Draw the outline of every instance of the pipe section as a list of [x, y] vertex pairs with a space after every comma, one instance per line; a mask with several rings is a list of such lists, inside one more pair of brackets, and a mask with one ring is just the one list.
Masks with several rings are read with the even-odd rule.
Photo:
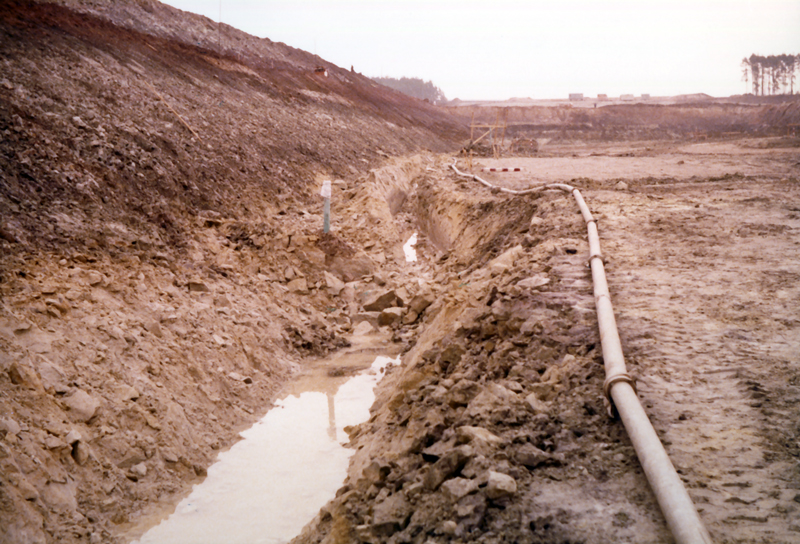
[[497, 187], [476, 176], [460, 172], [456, 167], [457, 160], [450, 166], [459, 176], [470, 177], [488, 187], [512, 194], [519, 195], [554, 189], [572, 193], [587, 226], [590, 251], [589, 258], [593, 281], [595, 302], [605, 370], [604, 394], [616, 409], [630, 438], [648, 480], [677, 544], [711, 544], [711, 538], [703, 524], [692, 501], [639, 401], [633, 380], [627, 372], [606, 278], [600, 245], [597, 224], [579, 190], [567, 184], [547, 184], [520, 191]]

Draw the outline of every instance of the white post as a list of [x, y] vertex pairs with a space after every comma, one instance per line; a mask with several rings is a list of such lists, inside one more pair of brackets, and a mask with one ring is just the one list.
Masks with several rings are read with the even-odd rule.
[[324, 207], [323, 212], [324, 216], [323, 223], [323, 229], [324, 233], [328, 233], [330, 230], [330, 210], [331, 188], [331, 180], [324, 180], [320, 194], [324, 199]]

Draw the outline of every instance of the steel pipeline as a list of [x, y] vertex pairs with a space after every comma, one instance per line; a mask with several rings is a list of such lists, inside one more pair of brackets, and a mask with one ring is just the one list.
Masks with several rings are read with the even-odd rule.
[[633, 380], [627, 372], [606, 278], [596, 222], [578, 189], [566, 184], [546, 184], [519, 191], [496, 186], [474, 175], [461, 172], [456, 166], [457, 160], [450, 167], [460, 176], [470, 178], [490, 188], [514, 195], [520, 195], [549, 190], [559, 190], [572, 193], [579, 207], [587, 227], [590, 252], [589, 259], [592, 274], [599, 330], [606, 376], [604, 384], [604, 393], [618, 413], [629, 436], [648, 480], [677, 544], [711, 544], [711, 538], [703, 524], [695, 507], [639, 401]]

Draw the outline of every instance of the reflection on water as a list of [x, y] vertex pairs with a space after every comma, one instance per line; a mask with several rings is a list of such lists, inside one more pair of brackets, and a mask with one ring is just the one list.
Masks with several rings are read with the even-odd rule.
[[139, 542], [143, 544], [214, 544], [222, 542], [231, 544], [282, 543], [291, 540], [317, 513], [343, 483], [352, 451], [342, 446], [348, 439], [343, 427], [367, 421], [374, 398], [373, 388], [382, 375], [386, 364], [395, 360], [379, 356], [368, 370], [348, 380], [328, 380], [325, 386], [283, 399], [254, 426], [242, 433], [244, 439], [219, 456], [217, 462], [209, 468], [207, 478], [184, 499], [169, 518], [146, 533]]
[[417, 243], [417, 233], [414, 233], [403, 246], [403, 250], [406, 258], [406, 262], [417, 262], [417, 257], [416, 250], [413, 246]]

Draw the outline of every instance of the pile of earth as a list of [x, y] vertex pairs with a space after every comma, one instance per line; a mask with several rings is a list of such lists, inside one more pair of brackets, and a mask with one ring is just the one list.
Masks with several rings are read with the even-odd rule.
[[[333, 232], [323, 236], [319, 183], [334, 178], [334, 198], [367, 194], [375, 183], [373, 170], [393, 155], [453, 149], [466, 132], [458, 123], [430, 105], [379, 86], [360, 75], [326, 63], [327, 75], [314, 72], [318, 60], [309, 54], [224, 27], [222, 55], [209, 41], [210, 21], [149, 1], [43, 3], [11, 0], [0, 11], [0, 170], [0, 542], [114, 541], [148, 511], [170, 504], [204, 473], [216, 455], [265, 412], [279, 387], [310, 358], [345, 345], [358, 322], [355, 316], [376, 284], [394, 286], [393, 263], [403, 257], [390, 213], [365, 207], [341, 217]], [[413, 175], [428, 163], [418, 158], [404, 175]], [[406, 297], [430, 292], [412, 284]], [[395, 179], [407, 170], [387, 167]]]
[[[601, 395], [603, 371], [590, 277], [585, 266], [585, 226], [568, 194], [538, 193], [515, 199], [466, 184], [440, 164], [439, 170], [417, 179], [402, 213], [414, 213], [427, 241], [443, 252], [433, 277], [441, 292], [422, 317], [400, 367], [390, 369], [379, 390], [370, 421], [348, 430], [356, 452], [344, 487], [294, 542], [469, 542], [606, 542], [633, 535], [645, 541], [667, 541], [670, 537], [622, 427], [609, 417]], [[601, 502], [603, 514], [576, 513], [566, 506], [580, 488], [594, 489], [592, 500]]]

